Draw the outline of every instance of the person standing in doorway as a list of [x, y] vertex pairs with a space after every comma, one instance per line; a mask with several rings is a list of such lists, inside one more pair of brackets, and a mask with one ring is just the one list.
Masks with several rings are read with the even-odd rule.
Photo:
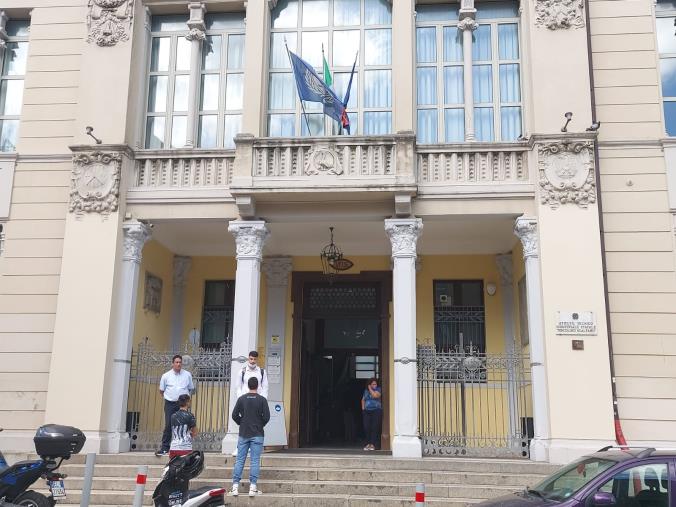
[[196, 420], [193, 414], [189, 412], [191, 401], [190, 395], [182, 394], [178, 399], [179, 410], [172, 415], [171, 422], [172, 438], [169, 453], [169, 460], [176, 456], [181, 456], [189, 454], [192, 450], [193, 441], [197, 434]]
[[238, 398], [231, 417], [239, 426], [239, 435], [237, 449], [237, 457], [233, 472], [232, 487], [229, 493], [230, 496], [239, 496], [239, 485], [242, 475], [247, 455], [250, 450], [250, 475], [249, 480], [250, 486], [249, 493], [250, 497], [261, 494], [257, 487], [257, 482], [260, 470], [260, 458], [263, 450], [264, 434], [264, 427], [270, 419], [270, 414], [267, 399], [257, 393], [258, 381], [257, 377], [250, 377], [247, 382], [248, 392]]
[[181, 395], [186, 394], [191, 394], [194, 390], [193, 380], [191, 373], [182, 369], [182, 363], [183, 359], [181, 355], [177, 354], [172, 357], [172, 369], [162, 375], [159, 386], [159, 390], [164, 399], [164, 405], [165, 425], [162, 437], [162, 441], [160, 449], [154, 454], [157, 456], [163, 456], [168, 454], [170, 447], [172, 434], [171, 425], [171, 416], [180, 409], [178, 400]]
[[370, 378], [362, 397], [361, 401], [366, 439], [365, 451], [374, 451], [380, 446], [382, 422], [382, 393], [376, 378]]
[[267, 399], [268, 395], [268, 381], [265, 370], [257, 365], [258, 357], [259, 356], [257, 351], [254, 350], [249, 353], [247, 362], [241, 369], [240, 375], [237, 378], [237, 398], [249, 392], [248, 384], [248, 380], [253, 377], [257, 378], [258, 382], [258, 394]]

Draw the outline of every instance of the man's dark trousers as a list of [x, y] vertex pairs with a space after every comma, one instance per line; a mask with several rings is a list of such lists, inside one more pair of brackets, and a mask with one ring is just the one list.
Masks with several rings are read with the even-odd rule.
[[175, 413], [180, 409], [178, 401], [169, 401], [165, 399], [164, 401], [165, 427], [163, 432], [161, 449], [168, 452], [170, 448], [172, 435], [171, 424], [171, 416]]

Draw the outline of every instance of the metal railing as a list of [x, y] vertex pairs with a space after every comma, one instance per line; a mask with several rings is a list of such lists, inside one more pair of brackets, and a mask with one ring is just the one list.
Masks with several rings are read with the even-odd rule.
[[417, 346], [417, 361], [419, 412], [419, 426], [425, 455], [449, 456], [453, 455], [487, 457], [527, 457], [532, 416], [530, 372], [528, 357], [520, 354], [493, 354], [481, 353], [472, 347], [446, 352], [437, 352], [433, 346]]
[[[231, 356], [231, 345], [223, 342], [220, 347], [205, 349], [187, 345], [183, 354], [183, 368], [192, 373], [195, 390], [192, 400], [191, 412], [195, 415], [199, 432], [193, 444], [193, 450], [220, 451], [223, 439], [227, 431]], [[159, 448], [164, 427], [164, 401], [159, 392], [159, 382], [162, 375], [170, 369], [174, 351], [157, 351], [146, 338], [133, 352], [129, 387], [127, 427], [132, 443], [130, 448], [134, 451], [144, 451], [155, 450]]]

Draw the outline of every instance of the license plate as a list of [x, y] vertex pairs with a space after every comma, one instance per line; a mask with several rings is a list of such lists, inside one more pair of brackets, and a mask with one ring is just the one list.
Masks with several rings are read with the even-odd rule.
[[51, 492], [52, 496], [55, 500], [65, 498], [66, 494], [65, 488], [63, 480], [56, 480], [54, 481], [48, 481], [49, 485], [49, 488]]

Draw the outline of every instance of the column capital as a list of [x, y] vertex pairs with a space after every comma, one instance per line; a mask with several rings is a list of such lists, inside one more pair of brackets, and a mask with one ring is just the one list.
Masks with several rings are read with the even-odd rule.
[[391, 243], [392, 249], [392, 258], [415, 258], [417, 255], [417, 243], [418, 239], [422, 233], [423, 224], [421, 219], [385, 219], [385, 230]]
[[228, 230], [235, 238], [237, 260], [248, 259], [262, 260], [262, 255], [264, 243], [268, 236], [269, 232], [264, 221], [238, 221], [229, 222]]
[[500, 285], [503, 287], [510, 287], [513, 283], [513, 257], [511, 253], [504, 254], [500, 254], [496, 256], [496, 262], [499, 273], [500, 279]]
[[190, 2], [188, 6], [190, 17], [188, 22], [189, 32], [186, 36], [186, 39], [190, 41], [202, 41], [206, 39], [204, 16], [206, 11], [206, 5], [202, 2]]
[[286, 287], [288, 284], [288, 276], [293, 269], [292, 258], [287, 256], [279, 256], [275, 257], [265, 257], [262, 266], [262, 271], [266, 274], [267, 286], [270, 287]]
[[514, 230], [515, 235], [520, 239], [523, 247], [523, 255], [524, 259], [532, 257], [537, 258], [539, 255], [539, 243], [537, 227], [538, 228], [537, 219], [533, 217], [527, 217], [523, 216], [518, 218], [515, 223]]
[[123, 223], [123, 261], [141, 264], [143, 246], [151, 237], [151, 228], [147, 225], [141, 222], [135, 220]]
[[477, 22], [471, 17], [468, 16], [459, 21], [457, 26], [459, 30], [463, 31], [467, 30], [471, 31], [475, 31], [478, 27], [479, 26]]
[[191, 257], [185, 256], [175, 255], [173, 259], [173, 283], [174, 287], [185, 287], [187, 280], [187, 276], [190, 269], [192, 260]]

